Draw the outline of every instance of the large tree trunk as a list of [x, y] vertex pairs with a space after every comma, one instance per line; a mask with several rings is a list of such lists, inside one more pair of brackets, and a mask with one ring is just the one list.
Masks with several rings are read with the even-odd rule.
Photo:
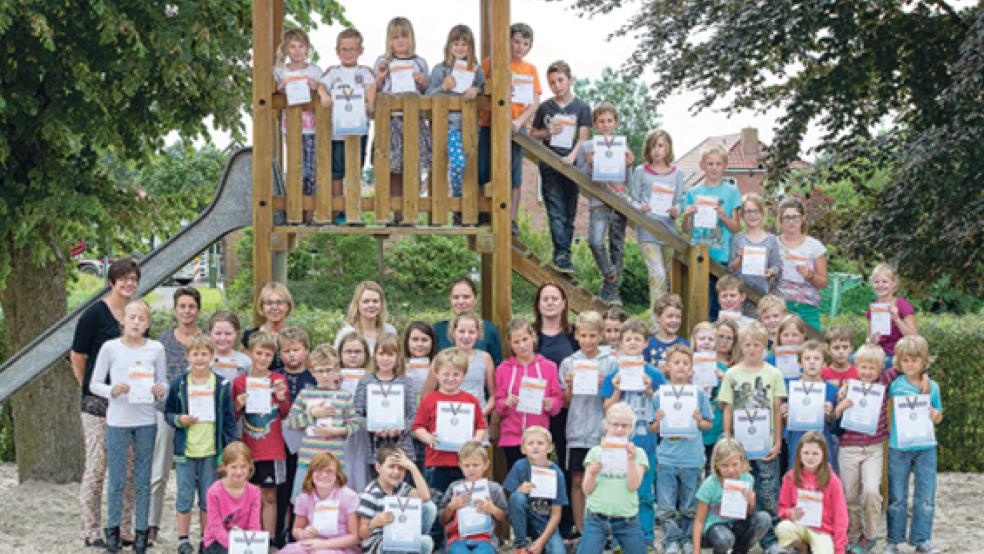
[[[31, 479], [61, 483], [80, 480], [83, 468], [83, 447], [79, 411], [79, 388], [66, 359], [53, 365], [32, 381], [12, 398], [15, 452], [20, 482]], [[67, 313], [66, 281], [67, 263], [64, 257], [42, 264], [36, 264], [29, 249], [10, 249], [11, 271], [6, 280], [6, 288], [0, 293], [7, 336], [13, 353]]]

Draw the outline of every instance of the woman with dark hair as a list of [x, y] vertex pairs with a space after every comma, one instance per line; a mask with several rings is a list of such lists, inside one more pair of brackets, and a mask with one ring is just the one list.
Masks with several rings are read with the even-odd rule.
[[[453, 280], [450, 289], [449, 299], [452, 310], [456, 316], [465, 313], [477, 313], [476, 307], [478, 299], [478, 293], [476, 285], [470, 278], [462, 276]], [[487, 320], [482, 320], [482, 330], [481, 337], [475, 345], [475, 349], [487, 352], [491, 356], [496, 368], [503, 358], [500, 334], [495, 324]], [[443, 320], [434, 324], [433, 328], [437, 338], [437, 351], [453, 346], [452, 340], [449, 334], [449, 320]]]
[[781, 203], [779, 209], [779, 226], [780, 232], [778, 236], [782, 258], [779, 280], [777, 286], [778, 293], [786, 300], [788, 310], [798, 315], [806, 322], [819, 330], [820, 326], [819, 306], [820, 302], [820, 290], [827, 286], [828, 278], [826, 248], [820, 241], [806, 234], [805, 207], [799, 199], [789, 198]]
[[[107, 463], [105, 442], [107, 425], [106, 421], [107, 399], [93, 394], [90, 388], [94, 365], [98, 354], [104, 343], [121, 335], [124, 308], [136, 293], [140, 276], [140, 267], [134, 259], [124, 258], [113, 262], [108, 270], [109, 294], [86, 310], [82, 315], [76, 328], [70, 354], [70, 358], [74, 376], [81, 386], [81, 418], [85, 451], [85, 465], [80, 487], [80, 509], [83, 539], [86, 546], [101, 548], [105, 546], [101, 524], [102, 496], [107, 469]], [[125, 490], [121, 526], [123, 543], [133, 543], [132, 527], [135, 498], [132, 476], [128, 476]], [[128, 470], [132, 474], [133, 459], [131, 451]]]

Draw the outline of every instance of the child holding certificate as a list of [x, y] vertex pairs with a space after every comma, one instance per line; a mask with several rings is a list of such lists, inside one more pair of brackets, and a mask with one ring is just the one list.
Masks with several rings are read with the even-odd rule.
[[[437, 338], [433, 327], [428, 323], [421, 321], [411, 321], [404, 331], [403, 350], [406, 361], [406, 373], [413, 384], [414, 395], [418, 406], [422, 400], [424, 387], [431, 370], [431, 361], [437, 353]], [[412, 441], [415, 449], [413, 460], [418, 466], [423, 467], [425, 447], [411, 432]]]
[[[318, 93], [322, 107], [332, 109], [332, 140], [331, 144], [332, 172], [332, 196], [339, 197], [343, 195], [343, 180], [346, 172], [345, 147], [345, 136], [360, 135], [359, 172], [364, 163], [368, 131], [368, 118], [373, 114], [376, 92], [375, 76], [370, 68], [357, 63], [364, 50], [362, 34], [356, 28], [348, 28], [341, 31], [336, 38], [336, 53], [341, 64], [328, 67], [320, 80]], [[336, 224], [345, 223], [343, 211], [335, 219]]]
[[355, 409], [358, 416], [365, 419], [369, 438], [370, 456], [375, 457], [376, 449], [388, 444], [394, 444], [403, 450], [408, 456], [413, 455], [414, 451], [410, 433], [410, 429], [417, 407], [416, 395], [412, 382], [405, 374], [405, 367], [399, 340], [396, 335], [384, 334], [376, 343], [372, 361], [368, 366], [368, 374], [360, 380], [355, 396]]
[[[465, 100], [474, 100], [482, 90], [485, 80], [484, 72], [476, 57], [474, 33], [467, 25], [455, 25], [449, 32], [444, 50], [444, 59], [434, 67], [430, 75], [427, 91], [428, 95], [441, 94], [460, 96]], [[457, 111], [448, 113], [447, 158], [447, 173], [452, 195], [456, 197], [462, 196], [462, 182], [464, 177], [466, 160], [462, 134], [462, 113]]]
[[800, 348], [806, 338], [807, 328], [806, 323], [797, 314], [787, 314], [781, 320], [776, 331], [776, 342], [773, 347], [773, 352], [765, 357], [765, 361], [779, 370], [787, 384], [791, 381], [801, 378], [801, 369], [799, 360]]
[[439, 516], [440, 523], [445, 526], [447, 531], [447, 547], [445, 551], [449, 554], [497, 554], [497, 541], [493, 531], [494, 521], [503, 522], [507, 521], [507, 502], [502, 486], [498, 483], [484, 479], [489, 463], [487, 449], [479, 441], [469, 441], [462, 446], [459, 453], [459, 465], [463, 478], [450, 483], [442, 499]]
[[[365, 338], [353, 331], [336, 338], [337, 352], [340, 359], [341, 373], [341, 390], [348, 392], [351, 396], [354, 410], [354, 396], [357, 391], [359, 382], [367, 373], [366, 368], [371, 359], [371, 349]], [[350, 485], [354, 488], [364, 487], [370, 479], [364, 465], [369, 450], [368, 441], [368, 435], [364, 432], [359, 432], [364, 426], [364, 422], [360, 421], [358, 426], [349, 434], [344, 445], [345, 451], [343, 460], [346, 467]]]
[[575, 326], [575, 337], [581, 349], [561, 362], [559, 376], [569, 414], [566, 426], [567, 450], [563, 453], [558, 453], [558, 458], [563, 460], [572, 477], [571, 500], [577, 532], [583, 532], [585, 496], [581, 486], [584, 473], [584, 459], [589, 449], [600, 442], [604, 415], [604, 403], [598, 393], [606, 376], [616, 370], [617, 364], [615, 357], [601, 351], [599, 344], [602, 338], [604, 323], [602, 315], [594, 311], [586, 311], [578, 314]]
[[[740, 352], [738, 346], [738, 324], [730, 320], [720, 320], [713, 324], [714, 336], [714, 351], [716, 355], [716, 370], [717, 384], [709, 390], [704, 389], [708, 396], [714, 417], [711, 429], [702, 430], [705, 458], [705, 474], [711, 474], [710, 460], [713, 448], [723, 433], [723, 409], [718, 403], [718, 395], [720, 391], [720, 384], [728, 368], [736, 364], [740, 359]], [[697, 331], [704, 323], [700, 323], [695, 327], [692, 337], [692, 341], [695, 346], [695, 375], [698, 358], [704, 350], [700, 340], [701, 334]]]
[[127, 479], [129, 453], [132, 445], [134, 451], [133, 472], [133, 483], [136, 494], [136, 512], [139, 516], [135, 522], [136, 533], [135, 548], [138, 552], [145, 552], [148, 544], [148, 514], [152, 460], [157, 426], [155, 402], [167, 394], [165, 351], [160, 342], [144, 337], [150, 322], [150, 307], [142, 300], [133, 300], [124, 306], [122, 337], [105, 342], [98, 353], [93, 370], [90, 386], [92, 393], [109, 400], [106, 416], [106, 447], [109, 483], [108, 492], [108, 526], [106, 530], [106, 549], [114, 552], [120, 548], [120, 527], [125, 483]]
[[911, 303], [903, 297], [896, 295], [898, 284], [895, 269], [887, 263], [880, 263], [873, 270], [871, 276], [871, 286], [876, 295], [876, 301], [870, 305], [866, 311], [866, 317], [869, 321], [868, 342], [880, 345], [886, 354], [885, 367], [892, 367], [896, 344], [902, 337], [917, 334], [914, 309]]
[[[285, 94], [288, 106], [310, 103], [313, 91], [317, 91], [322, 69], [309, 61], [311, 45], [307, 32], [299, 28], [292, 28], [284, 31], [282, 43], [278, 46], [274, 72], [277, 92]], [[316, 189], [316, 157], [315, 146], [316, 118], [313, 110], [305, 110], [302, 115], [302, 171], [303, 194], [307, 196], [314, 196]], [[285, 133], [287, 120], [285, 111], [283, 126]]]
[[[643, 149], [644, 163], [635, 168], [629, 181], [629, 189], [632, 199], [640, 205], [639, 209], [651, 219], [661, 223], [668, 232], [675, 233], [675, 219], [680, 213], [684, 192], [684, 173], [675, 165], [671, 165], [674, 160], [674, 156], [671, 137], [665, 130], [655, 129], [646, 134]], [[648, 271], [650, 302], [668, 291], [668, 283], [662, 249], [665, 243], [655, 235], [640, 227], [637, 231], [638, 239]]]
[[[302, 435], [298, 456], [297, 469], [292, 485], [291, 498], [296, 497], [301, 491], [308, 467], [315, 456], [327, 451], [340, 460], [346, 451], [347, 438], [356, 432], [360, 427], [351, 393], [341, 389], [342, 378], [338, 366], [338, 359], [333, 349], [327, 344], [318, 345], [311, 353], [309, 359], [317, 387], [302, 389], [292, 405], [286, 424], [288, 428], [300, 431]], [[345, 469], [344, 460], [341, 467]]]
[[[230, 383], [237, 377], [248, 372], [251, 365], [251, 360], [247, 355], [235, 348], [241, 328], [239, 318], [234, 312], [226, 310], [219, 310], [212, 315], [208, 322], [207, 329], [215, 350], [214, 356], [211, 367], [212, 371]], [[237, 430], [237, 437], [241, 433]]]
[[[426, 60], [415, 53], [415, 34], [411, 23], [406, 17], [394, 17], [387, 25], [385, 54], [377, 59], [374, 65], [376, 70], [376, 89], [381, 92], [392, 94], [421, 94], [427, 91], [429, 69]], [[401, 197], [403, 193], [403, 178], [404, 153], [403, 144], [404, 124], [402, 112], [392, 114], [390, 121], [390, 146], [389, 151], [390, 173], [390, 197]], [[430, 169], [432, 152], [432, 143], [427, 123], [421, 113], [418, 121], [419, 175]], [[417, 196], [419, 183], [410, 183], [410, 188], [407, 193]], [[396, 217], [396, 223], [402, 218]]]
[[745, 231], [737, 233], [731, 238], [729, 268], [741, 274], [741, 279], [765, 293], [769, 292], [771, 279], [778, 274], [782, 263], [781, 252], [777, 237], [764, 229], [768, 214], [763, 197], [756, 193], [748, 193], [742, 196], [740, 209], [741, 219], [745, 225]]
[[[579, 149], [577, 167], [592, 176], [601, 175], [609, 176], [595, 184], [614, 193], [626, 196], [626, 173], [634, 158], [632, 152], [626, 146], [625, 137], [615, 136], [618, 125], [617, 107], [608, 102], [600, 102], [591, 113], [595, 135], [594, 141], [585, 141]], [[625, 216], [592, 195], [589, 199], [590, 220], [588, 242], [603, 279], [603, 283], [599, 292], [599, 298], [608, 304], [621, 305], [619, 289], [622, 271], [626, 221]], [[604, 151], [599, 159], [595, 160], [595, 143], [602, 146]], [[607, 233], [609, 246], [604, 245]]]
[[654, 541], [654, 490], [656, 451], [656, 433], [651, 427], [653, 420], [653, 397], [656, 389], [666, 382], [665, 376], [648, 363], [643, 364], [640, 378], [642, 386], [638, 388], [629, 385], [629, 377], [636, 378], [625, 371], [628, 359], [636, 360], [641, 356], [648, 328], [639, 318], [631, 318], [622, 325], [619, 355], [619, 368], [607, 375], [600, 392], [607, 409], [619, 402], [623, 402], [634, 410], [634, 428], [631, 434], [632, 442], [646, 453], [647, 461], [641, 484], [637, 487], [639, 519], [645, 540], [650, 544]]
[[788, 382], [788, 399], [786, 417], [787, 440], [789, 452], [788, 467], [792, 468], [795, 462], [797, 445], [805, 433], [812, 431], [822, 432], [825, 440], [825, 445], [829, 450], [827, 457], [837, 472], [837, 451], [832, 439], [831, 429], [834, 407], [837, 403], [837, 388], [823, 381], [820, 373], [825, 364], [826, 350], [824, 344], [814, 340], [809, 340], [802, 345], [799, 356], [802, 372], [800, 380]]
[[522, 452], [527, 456], [510, 465], [510, 470], [503, 483], [505, 490], [509, 491], [508, 518], [513, 532], [515, 549], [520, 552], [542, 552], [546, 554], [566, 554], [565, 546], [558, 529], [562, 507], [568, 502], [563, 473], [559, 467], [551, 462], [548, 457], [553, 450], [552, 436], [547, 428], [535, 424], [523, 431]]
[[829, 463], [828, 447], [822, 433], [808, 432], [801, 439], [795, 449], [795, 459], [789, 472], [784, 475], [779, 501], [779, 515], [782, 520], [775, 529], [779, 544], [784, 547], [791, 546], [800, 552], [808, 550], [814, 554], [845, 554], [848, 543], [847, 536], [848, 520], [847, 507], [840, 480]]
[[294, 522], [291, 535], [297, 540], [279, 551], [283, 554], [360, 554], [358, 530], [359, 530], [357, 510], [359, 505], [359, 494], [347, 487], [347, 478], [338, 459], [328, 451], [316, 455], [307, 466], [301, 494], [294, 499]]
[[663, 527], [663, 554], [682, 554], [691, 540], [688, 532], [696, 513], [696, 488], [700, 480], [705, 462], [703, 444], [699, 430], [709, 429], [712, 424], [713, 413], [704, 390], [691, 384], [692, 366], [692, 353], [688, 347], [676, 344], [667, 351], [667, 365], [671, 379], [669, 383], [661, 385], [653, 400], [656, 428], [662, 437], [657, 449], [656, 487], [658, 508], [656, 514]]
[[[357, 513], [360, 519], [359, 535], [363, 552], [367, 554], [382, 554], [394, 552], [397, 548], [404, 552], [414, 551], [415, 545], [420, 554], [430, 554], [433, 550], [433, 539], [427, 535], [436, 518], [436, 507], [432, 501], [429, 488], [421, 472], [399, 447], [392, 445], [384, 445], [376, 451], [375, 471], [378, 477], [370, 483], [361, 494]], [[407, 471], [411, 474], [414, 487], [407, 483]]]
[[[572, 87], [574, 82], [569, 64], [563, 60], [552, 63], [547, 70], [548, 85], [555, 95], [538, 106], [529, 135], [540, 140], [568, 165], [574, 164], [581, 143], [588, 139], [591, 122], [591, 107], [584, 101], [575, 97]], [[550, 226], [553, 249], [553, 265], [560, 271], [570, 275], [574, 274], [570, 250], [573, 238], [579, 191], [576, 184], [548, 164], [542, 161], [538, 164], [541, 178], [541, 189]]]
[[237, 416], [243, 423], [243, 442], [250, 448], [256, 467], [249, 480], [261, 488], [263, 507], [262, 515], [263, 529], [273, 537], [275, 532], [277, 507], [277, 487], [286, 482], [286, 451], [281, 420], [287, 418], [291, 405], [286, 378], [282, 374], [271, 372], [269, 368], [278, 349], [277, 338], [264, 331], [256, 331], [249, 336], [249, 348], [252, 364], [250, 372], [238, 377], [233, 381], [232, 390]]
[[718, 315], [718, 321], [725, 320], [731, 320], [737, 322], [739, 329], [756, 320], [743, 314], [743, 306], [746, 298], [743, 289], [744, 284], [741, 278], [735, 275], [729, 274], [721, 277], [716, 283], [715, 288], [720, 308]]
[[521, 316], [511, 320], [506, 326], [506, 335], [513, 355], [496, 368], [495, 391], [495, 409], [500, 417], [499, 439], [498, 446], [502, 449], [509, 467], [513, 467], [522, 456], [520, 445], [525, 428], [535, 425], [549, 427], [550, 417], [556, 415], [563, 406], [563, 394], [558, 381], [558, 372], [555, 364], [535, 352], [537, 337], [528, 319]]
[[[782, 440], [782, 419], [779, 414], [782, 403], [786, 396], [786, 389], [782, 376], [776, 368], [764, 362], [763, 355], [769, 335], [761, 325], [753, 323], [740, 330], [738, 335], [741, 361], [726, 373], [717, 399], [723, 410], [724, 435], [738, 439], [750, 460], [750, 470], [755, 479], [755, 492], [758, 499], [758, 508], [766, 512], [775, 520], [776, 512], [777, 491], [779, 487], [779, 460]], [[766, 554], [774, 554], [781, 551], [771, 527], [760, 541]]]
[[755, 480], [749, 472], [749, 463], [741, 444], [733, 438], [723, 437], [714, 447], [711, 457], [712, 472], [704, 479], [696, 492], [697, 508], [692, 531], [692, 541], [694, 552], [701, 552], [705, 543], [717, 554], [737, 553], [744, 554], [771, 529], [772, 521], [768, 512], [756, 510]]
[[207, 512], [207, 491], [214, 481], [218, 456], [225, 446], [236, 439], [236, 421], [231, 392], [231, 383], [224, 380], [210, 369], [210, 363], [215, 355], [212, 340], [204, 335], [194, 335], [185, 342], [186, 356], [190, 367], [189, 372], [173, 380], [170, 385], [165, 407], [165, 420], [176, 429], [173, 440], [177, 483], [176, 520], [180, 554], [191, 554], [194, 550], [189, 540], [192, 507], [197, 490], [202, 528], [206, 528]]
[[221, 456], [221, 466], [218, 471], [220, 478], [209, 487], [206, 497], [208, 506], [207, 521], [203, 530], [205, 554], [225, 554], [229, 551], [230, 535], [232, 531], [252, 532], [254, 539], [257, 533], [262, 533], [260, 521], [261, 511], [261, 489], [248, 481], [255, 469], [250, 450], [243, 442], [236, 441], [229, 444], [223, 449]]
[[672, 293], [664, 293], [653, 302], [652, 311], [657, 329], [655, 334], [649, 338], [643, 353], [645, 360], [662, 372], [665, 361], [665, 352], [674, 345], [678, 344], [689, 346], [688, 339], [678, 336], [682, 320], [682, 300], [679, 295]]
[[[641, 495], [636, 492], [642, 484], [648, 467], [648, 457], [644, 450], [634, 445], [629, 439], [636, 427], [635, 413], [632, 407], [623, 402], [616, 402], [607, 408], [604, 424], [605, 432], [602, 443], [591, 448], [584, 460], [585, 475], [582, 488], [587, 498], [587, 503], [583, 533], [576, 550], [576, 554], [595, 554], [603, 551], [608, 535], [613, 535], [625, 554], [644, 554], [652, 543], [651, 538], [647, 543], [637, 516], [640, 511]], [[650, 511], [653, 502], [650, 497]]]
[[917, 548], [915, 552], [925, 554], [939, 552], [931, 545], [937, 474], [937, 450], [934, 427], [943, 420], [943, 411], [938, 384], [925, 374], [929, 361], [928, 342], [920, 335], [910, 335], [902, 338], [895, 346], [896, 365], [902, 373], [889, 385], [888, 396], [892, 399], [894, 409], [889, 442], [888, 476], [889, 486], [889, 502], [887, 512], [887, 546], [883, 552], [894, 554], [899, 551], [899, 545], [905, 541], [908, 516], [908, 496], [910, 475], [914, 480], [911, 529], [907, 541]]

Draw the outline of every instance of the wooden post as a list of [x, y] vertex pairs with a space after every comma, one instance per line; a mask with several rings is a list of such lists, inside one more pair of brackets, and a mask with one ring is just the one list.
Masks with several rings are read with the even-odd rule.
[[685, 324], [684, 330], [692, 329], [694, 325], [707, 319], [708, 313], [709, 267], [710, 264], [709, 249], [707, 244], [692, 245], [689, 250], [689, 261], [687, 271], [687, 276], [684, 320]]
[[303, 220], [303, 202], [302, 163], [302, 119], [303, 109], [295, 106], [286, 108], [287, 132], [286, 140], [287, 146], [287, 161], [286, 170], [287, 178], [286, 182], [287, 222], [291, 224], [300, 224]]
[[480, 33], [481, 49], [480, 56], [482, 60], [490, 57], [492, 50], [492, 29], [491, 6], [492, 0], [480, 0]]
[[362, 224], [361, 203], [361, 171], [359, 161], [361, 154], [361, 136], [345, 136], [344, 142], [345, 172], [343, 180], [343, 185], [345, 204], [346, 222], [350, 224]]
[[443, 225], [447, 222], [449, 186], [447, 169], [448, 165], [448, 127], [449, 96], [445, 94], [438, 94], [432, 97], [432, 123], [431, 127], [433, 151], [430, 194], [431, 200], [431, 211], [429, 221], [434, 225]]
[[407, 95], [402, 98], [403, 102], [403, 162], [402, 173], [403, 177], [402, 198], [402, 222], [406, 225], [416, 225], [419, 220], [418, 210], [420, 195], [420, 155], [419, 132], [420, 126], [419, 95]]
[[510, 210], [510, 189], [511, 119], [510, 108], [511, 94], [509, 48], [510, 0], [491, 0], [492, 21], [491, 26], [491, 77], [492, 81], [491, 96], [491, 117], [492, 205], [492, 231], [495, 238], [495, 248], [492, 254], [492, 283], [483, 283], [483, 287], [492, 286], [492, 321], [503, 330], [511, 317], [511, 285], [512, 271], [511, 252], [512, 244]]
[[273, 79], [272, 75], [273, 57], [273, 29], [282, 25], [282, 21], [274, 21], [272, 0], [254, 0], [252, 16], [253, 36], [253, 89], [252, 93], [253, 123], [253, 154], [252, 158], [253, 190], [253, 298], [264, 284], [272, 280], [272, 257], [270, 247], [270, 235], [272, 228], [272, 192], [274, 137], [274, 125], [272, 110]]
[[390, 203], [390, 166], [389, 162], [390, 150], [390, 97], [387, 93], [377, 95], [375, 110], [374, 140], [375, 160], [374, 164], [375, 178], [375, 222], [380, 225], [389, 221]]
[[329, 223], [333, 222], [332, 205], [333, 184], [332, 179], [332, 125], [330, 108], [322, 107], [319, 101], [315, 100], [316, 128], [316, 185], [314, 219], [315, 223]]

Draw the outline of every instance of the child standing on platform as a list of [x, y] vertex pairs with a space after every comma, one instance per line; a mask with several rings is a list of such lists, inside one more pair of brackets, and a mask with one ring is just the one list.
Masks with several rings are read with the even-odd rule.
[[204, 536], [205, 554], [227, 554], [230, 546], [230, 532], [234, 530], [251, 531], [261, 531], [261, 489], [248, 481], [255, 469], [249, 448], [242, 442], [237, 441], [225, 446], [221, 456], [222, 462], [219, 472], [220, 479], [216, 481], [209, 487], [206, 497], [208, 507], [207, 524], [203, 531]]
[[810, 431], [804, 435], [795, 449], [795, 460], [790, 471], [784, 476], [779, 501], [779, 515], [783, 519], [775, 529], [779, 544], [784, 547], [792, 546], [799, 552], [808, 551], [814, 554], [845, 554], [848, 543], [847, 538], [848, 517], [846, 504], [840, 480], [829, 463], [828, 448], [822, 434]]
[[553, 450], [552, 438], [548, 428], [534, 424], [523, 431], [522, 450], [525, 457], [511, 465], [502, 487], [510, 493], [508, 503], [508, 518], [515, 538], [514, 543], [517, 552], [524, 554], [528, 552], [551, 554], [566, 554], [566, 549], [558, 529], [562, 507], [568, 503], [566, 484], [562, 470], [547, 458]]
[[[309, 89], [309, 93], [317, 90], [322, 71], [320, 67], [308, 61], [311, 49], [310, 39], [304, 29], [292, 28], [284, 32], [282, 43], [278, 46], [274, 74], [278, 92], [285, 93], [290, 82], [303, 81]], [[316, 170], [315, 133], [316, 121], [314, 111], [304, 110], [302, 117], [302, 172], [303, 192], [305, 196], [314, 196], [316, 189]], [[286, 132], [286, 116], [283, 123]]]
[[[731, 239], [729, 268], [742, 274], [741, 278], [764, 293], [769, 293], [771, 279], [778, 274], [782, 261], [780, 248], [777, 237], [763, 229], [768, 215], [763, 197], [756, 193], [749, 193], [742, 196], [740, 210], [742, 220], [745, 224], [745, 231], [737, 233]], [[765, 250], [765, 265], [764, 274], [747, 275], [743, 273], [744, 254], [747, 247]]]

